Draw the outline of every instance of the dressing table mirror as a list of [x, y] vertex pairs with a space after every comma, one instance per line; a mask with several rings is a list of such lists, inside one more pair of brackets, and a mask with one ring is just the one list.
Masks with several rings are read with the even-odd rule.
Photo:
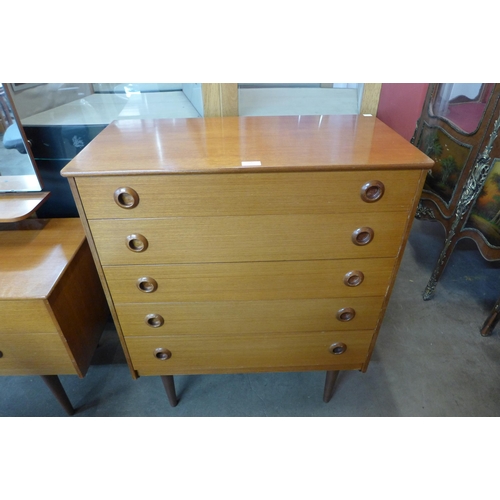
[[[19, 126], [20, 121], [15, 108], [12, 103], [11, 88], [5, 84], [0, 84], [0, 222], [4, 223], [20, 221], [32, 215], [49, 197], [50, 193], [42, 191], [42, 182], [36, 166], [29, 142], [24, 133], [23, 128]], [[24, 85], [22, 84], [10, 84], [14, 85]]]

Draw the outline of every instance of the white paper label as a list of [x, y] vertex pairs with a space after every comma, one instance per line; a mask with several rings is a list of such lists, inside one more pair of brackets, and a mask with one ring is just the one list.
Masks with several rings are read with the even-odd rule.
[[259, 161], [243, 161], [242, 160], [241, 165], [245, 167], [246, 166], [261, 166], [261, 162]]

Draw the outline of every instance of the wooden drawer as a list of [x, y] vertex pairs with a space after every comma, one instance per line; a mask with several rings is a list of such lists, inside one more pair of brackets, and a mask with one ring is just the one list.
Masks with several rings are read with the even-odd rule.
[[[236, 373], [265, 371], [310, 370], [327, 370], [360, 369], [367, 356], [373, 332], [369, 331], [333, 332], [261, 335], [243, 336], [219, 335], [211, 337], [192, 336], [131, 337], [126, 340], [134, 369], [141, 375], [165, 375], [211, 373]], [[329, 351], [332, 345], [344, 343], [347, 349], [341, 354], [333, 354]], [[171, 355], [168, 359], [158, 359], [168, 357], [168, 350]]]
[[7, 333], [57, 333], [56, 329], [43, 300], [8, 300], [6, 301], [0, 301], [0, 334]]
[[[140, 266], [104, 266], [104, 274], [115, 303], [185, 302], [192, 301], [247, 300], [301, 299], [342, 297], [381, 296], [385, 294], [395, 263], [393, 258], [265, 262], [229, 263], [180, 264]], [[355, 286], [347, 286], [343, 280], [350, 280], [351, 285], [359, 284]]]
[[57, 333], [41, 333], [19, 334], [0, 334], [0, 352], [3, 354], [0, 358], [0, 375], [41, 375], [64, 374], [76, 374], [76, 371], [71, 362], [65, 347]]
[[[206, 217], [149, 219], [95, 220], [89, 222], [102, 265], [219, 262], [270, 261], [381, 257], [396, 257], [409, 215], [405, 212], [388, 212], [383, 214], [346, 214], [341, 217], [337, 215], [317, 215]], [[366, 245], [358, 246], [352, 242], [354, 231], [364, 227], [372, 228], [374, 235], [373, 240]], [[144, 251], [134, 251], [129, 248], [135, 245], [142, 238]]]
[[[138, 218], [184, 216], [259, 215], [297, 214], [302, 213], [315, 214], [409, 210], [412, 204], [420, 171], [402, 171], [294, 172], [258, 174], [254, 173], [186, 175], [127, 176], [121, 177], [77, 178], [77, 187], [89, 219], [114, 218]], [[384, 191], [382, 197], [374, 202], [364, 202], [361, 196], [362, 187], [368, 182], [376, 180], [383, 183]], [[129, 209], [118, 204], [128, 201], [135, 205]], [[127, 190], [119, 194], [118, 203], [115, 199], [115, 190]]]
[[[116, 309], [124, 336], [182, 334], [215, 335], [219, 333], [240, 335], [250, 333], [279, 332], [309, 332], [339, 330], [363, 330], [375, 328], [380, 314], [384, 297], [345, 298], [327, 299], [252, 301], [186, 302], [139, 304], [116, 304]], [[336, 317], [343, 310], [342, 320]], [[345, 311], [348, 307], [355, 312]]]

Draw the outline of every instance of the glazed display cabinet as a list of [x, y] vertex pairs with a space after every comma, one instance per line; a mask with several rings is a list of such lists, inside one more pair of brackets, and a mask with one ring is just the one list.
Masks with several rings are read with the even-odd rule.
[[500, 123], [499, 114], [500, 84], [487, 83], [479, 84], [459, 84], [441, 83], [430, 85], [412, 142], [421, 150], [436, 162], [427, 175], [416, 217], [425, 220], [439, 221], [445, 229], [445, 240], [434, 270], [423, 295], [424, 301], [432, 298], [439, 280], [458, 241], [463, 238], [473, 239], [484, 258], [491, 261], [500, 259], [500, 142], [498, 138]]

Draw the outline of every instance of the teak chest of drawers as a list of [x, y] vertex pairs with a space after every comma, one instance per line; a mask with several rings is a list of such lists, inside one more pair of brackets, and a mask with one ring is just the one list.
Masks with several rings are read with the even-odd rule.
[[61, 171], [68, 178], [85, 227], [132, 374], [161, 376], [172, 404], [177, 404], [172, 375], [255, 372], [327, 370], [324, 400], [329, 401], [338, 370], [366, 370], [387, 305], [425, 177], [433, 162], [376, 118], [359, 116], [292, 116], [286, 117], [238, 117], [114, 122]]
[[69, 414], [74, 412], [57, 375], [71, 374], [83, 377], [86, 373], [109, 315], [105, 297], [80, 220], [73, 219], [27, 219], [19, 222], [0, 224], [0, 375], [40, 375]]

